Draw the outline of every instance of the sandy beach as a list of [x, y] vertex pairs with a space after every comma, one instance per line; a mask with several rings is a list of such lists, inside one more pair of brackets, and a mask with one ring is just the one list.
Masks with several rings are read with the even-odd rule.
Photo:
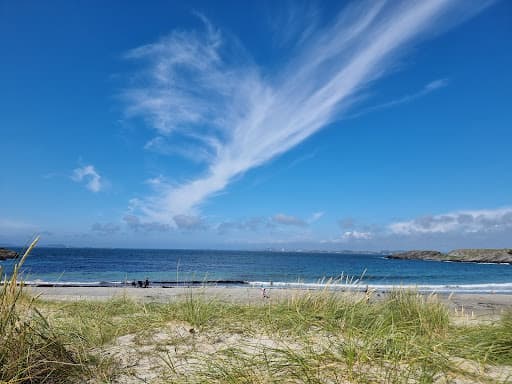
[[[27, 332], [35, 330], [43, 335], [42, 344], [37, 344], [44, 362], [64, 360], [68, 365], [57, 365], [56, 375], [77, 377], [76, 383], [86, 376], [90, 383], [211, 383], [266, 383], [277, 382], [300, 383], [348, 383], [371, 382], [379, 383], [424, 382], [439, 383], [510, 382], [512, 368], [509, 344], [512, 295], [494, 294], [409, 295], [404, 291], [366, 293], [359, 291], [327, 291], [296, 289], [267, 289], [265, 298], [261, 289], [252, 287], [141, 288], [91, 287], [25, 287], [23, 292], [37, 296], [37, 300], [28, 302], [13, 289], [4, 290], [3, 305], [16, 308], [27, 320]], [[31, 338], [20, 339], [16, 321], [8, 321], [11, 325], [5, 356], [12, 356], [21, 349], [30, 359], [34, 356]]]
[[[253, 287], [227, 287], [163, 288], [157, 287], [144, 289], [127, 287], [120, 288], [116, 287], [28, 287], [29, 292], [45, 300], [106, 300], [116, 297], [126, 296], [147, 302], [168, 302], [182, 299], [191, 294], [228, 302], [255, 304], [263, 302], [261, 289]], [[449, 307], [454, 315], [477, 319], [493, 319], [500, 316], [505, 311], [512, 309], [512, 295], [508, 294], [474, 293], [468, 294], [460, 293], [438, 295], [439, 300]], [[271, 300], [278, 300], [285, 299], [312, 291], [297, 289], [272, 289], [267, 290]], [[371, 300], [379, 300], [386, 297], [386, 292], [373, 292]], [[349, 295], [364, 296], [362, 292], [350, 292]], [[340, 296], [348, 292], [339, 292]]]

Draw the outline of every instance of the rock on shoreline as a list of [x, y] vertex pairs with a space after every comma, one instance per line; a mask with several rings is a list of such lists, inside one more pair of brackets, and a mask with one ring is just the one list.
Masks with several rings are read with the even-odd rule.
[[17, 258], [19, 256], [17, 252], [4, 248], [0, 248], [0, 260], [13, 259]]
[[446, 253], [430, 250], [418, 250], [396, 253], [389, 256], [386, 258], [393, 259], [416, 260], [430, 260], [441, 261], [464, 262], [489, 263], [512, 263], [512, 249], [457, 249]]

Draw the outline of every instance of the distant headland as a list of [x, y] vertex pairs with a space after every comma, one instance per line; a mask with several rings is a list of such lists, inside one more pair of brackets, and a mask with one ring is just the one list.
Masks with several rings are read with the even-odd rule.
[[446, 253], [430, 250], [417, 250], [395, 253], [386, 258], [393, 259], [416, 260], [432, 260], [439, 261], [462, 262], [487, 263], [508, 263], [512, 264], [512, 249], [457, 249]]

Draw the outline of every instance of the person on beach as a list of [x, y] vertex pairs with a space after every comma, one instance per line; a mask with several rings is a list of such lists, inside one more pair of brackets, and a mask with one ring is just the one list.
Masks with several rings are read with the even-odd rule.
[[262, 298], [265, 299], [269, 299], [270, 297], [268, 293], [267, 292], [266, 288], [262, 288], [261, 290], [262, 294]]
[[150, 283], [149, 282], [148, 278], [146, 277], [144, 284], [144, 288], [148, 288]]

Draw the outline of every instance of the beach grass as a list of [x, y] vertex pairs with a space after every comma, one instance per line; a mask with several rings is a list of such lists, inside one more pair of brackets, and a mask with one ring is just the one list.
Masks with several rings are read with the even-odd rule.
[[432, 295], [424, 295], [414, 291], [396, 290], [380, 298], [356, 292], [301, 291], [282, 299], [263, 299], [259, 302], [230, 302], [206, 295], [200, 288], [191, 289], [183, 296], [164, 303], [137, 301], [121, 290], [119, 296], [106, 301], [81, 300], [73, 301], [47, 301], [28, 295], [17, 279], [23, 257], [9, 279], [4, 279], [0, 293], [0, 383], [66, 383], [70, 382], [108, 383], [152, 382], [159, 383], [464, 383], [476, 382], [495, 383], [512, 381], [512, 312], [504, 313], [498, 322], [473, 325], [461, 324], [451, 321], [449, 310]]
[[471, 327], [458, 328], [454, 330], [455, 340], [453, 347], [461, 352], [460, 356], [469, 357], [479, 361], [489, 362], [493, 364], [501, 364], [512, 365], [512, 309], [504, 313], [499, 321], [493, 324], [481, 324], [477, 326]]
[[[0, 289], [0, 383], [41, 383], [68, 382], [79, 377], [84, 371], [85, 366], [83, 357], [74, 350], [72, 346], [68, 346], [59, 331], [50, 324], [34, 304], [34, 298], [25, 294], [22, 284], [18, 281], [19, 271], [28, 255], [39, 239], [37, 237], [28, 248], [20, 260], [15, 266], [13, 272], [10, 277], [4, 276]], [[0, 267], [0, 276], [4, 275]]]
[[[510, 343], [512, 337], [511, 316], [508, 312], [497, 323], [482, 325], [457, 325], [451, 324], [448, 309], [433, 296], [400, 290], [392, 292], [384, 299], [368, 301], [363, 295], [342, 295], [328, 291], [300, 292], [287, 299], [276, 301], [266, 300], [259, 304], [231, 303], [202, 295], [200, 289], [191, 289], [184, 298], [167, 303], [142, 303], [124, 296], [107, 301], [39, 302], [55, 325], [67, 335], [71, 344], [78, 343], [98, 352], [99, 357], [113, 348], [123, 361], [123, 347], [157, 368], [159, 382], [248, 383], [293, 382], [308, 383], [352, 382], [419, 383], [450, 382], [461, 377], [470, 382], [507, 382], [512, 364]], [[131, 341], [119, 349], [119, 340], [124, 340], [128, 335]], [[498, 373], [487, 375], [488, 367], [498, 367]]]

